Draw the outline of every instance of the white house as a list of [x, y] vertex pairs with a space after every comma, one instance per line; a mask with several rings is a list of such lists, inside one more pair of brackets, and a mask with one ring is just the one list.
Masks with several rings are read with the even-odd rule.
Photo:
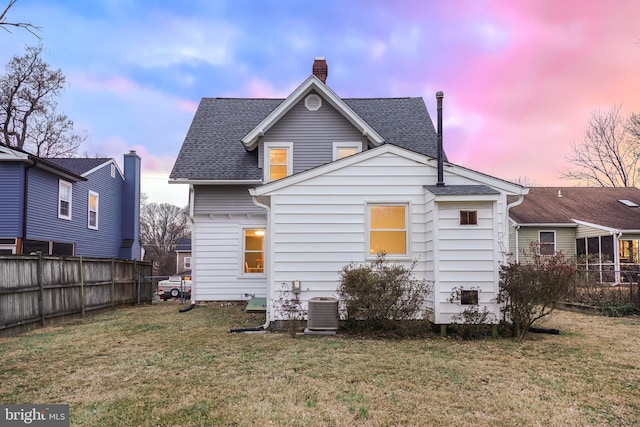
[[200, 104], [170, 177], [171, 182], [190, 184], [192, 231], [192, 258], [193, 302], [267, 297], [267, 321], [279, 320], [271, 302], [295, 281], [300, 283], [302, 305], [315, 296], [334, 297], [341, 268], [351, 262], [367, 262], [383, 249], [389, 260], [407, 264], [416, 259], [415, 276], [432, 282], [434, 291], [427, 299], [434, 323], [445, 324], [463, 308], [448, 301], [454, 287], [477, 295], [477, 302], [499, 316], [499, 308], [494, 301], [498, 291], [499, 264], [506, 261], [509, 252], [507, 196], [517, 196], [512, 206], [521, 202], [528, 189], [448, 162], [422, 98], [391, 98], [341, 99], [325, 84], [329, 68], [321, 57], [314, 62], [313, 74], [284, 100], [205, 98]]

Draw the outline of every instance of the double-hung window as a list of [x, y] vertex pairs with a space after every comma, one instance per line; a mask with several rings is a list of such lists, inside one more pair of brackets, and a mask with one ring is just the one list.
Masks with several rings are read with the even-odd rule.
[[71, 220], [72, 196], [72, 184], [69, 182], [63, 180], [59, 180], [58, 205], [58, 218], [69, 220]]
[[368, 235], [369, 255], [375, 255], [382, 252], [391, 256], [403, 256], [408, 255], [408, 204], [368, 204]]
[[96, 230], [98, 229], [98, 221], [99, 201], [99, 197], [98, 193], [89, 190], [88, 203], [88, 228]]
[[556, 241], [555, 231], [539, 231], [539, 251], [540, 255], [555, 255], [556, 249]]
[[253, 228], [251, 229], [243, 229], [243, 274], [264, 274], [264, 241], [265, 229]]
[[293, 143], [265, 143], [265, 157], [264, 161], [265, 173], [265, 182], [275, 181], [288, 176], [292, 174], [292, 167], [293, 163], [292, 159]]

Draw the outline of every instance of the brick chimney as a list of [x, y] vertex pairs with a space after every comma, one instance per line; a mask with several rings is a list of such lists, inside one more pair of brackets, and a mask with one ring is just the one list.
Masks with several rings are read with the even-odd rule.
[[326, 80], [328, 76], [328, 66], [325, 57], [316, 57], [313, 64], [312, 69], [312, 74], [319, 78], [322, 82], [326, 84]]

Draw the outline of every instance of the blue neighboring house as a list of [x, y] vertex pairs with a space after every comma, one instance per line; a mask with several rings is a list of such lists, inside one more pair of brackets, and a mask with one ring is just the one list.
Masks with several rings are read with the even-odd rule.
[[0, 201], [2, 208], [0, 212], [0, 254], [27, 254], [40, 251], [44, 254], [67, 256], [80, 256], [102, 258], [141, 259], [141, 250], [139, 237], [141, 160], [134, 150], [124, 155], [124, 174], [113, 158], [73, 158], [43, 159], [23, 151], [0, 145]]

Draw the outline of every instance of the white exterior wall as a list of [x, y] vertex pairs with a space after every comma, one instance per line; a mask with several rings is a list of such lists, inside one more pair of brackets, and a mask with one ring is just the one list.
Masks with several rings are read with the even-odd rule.
[[[229, 301], [248, 300], [251, 296], [262, 297], [267, 297], [267, 282], [266, 275], [243, 275], [243, 250], [242, 246], [243, 238], [242, 232], [243, 228], [266, 228], [266, 214], [236, 214], [226, 215], [211, 215], [195, 215], [192, 230], [192, 267], [195, 301]], [[268, 244], [265, 240], [265, 252]]]
[[[429, 167], [402, 157], [386, 154], [280, 189], [271, 198], [271, 219], [272, 258], [269, 262], [271, 274], [271, 298], [278, 300], [282, 283], [289, 288], [292, 280], [300, 280], [302, 289], [300, 296], [304, 307], [309, 299], [317, 296], [336, 297], [340, 270], [351, 262], [361, 263], [376, 258], [369, 256], [367, 245], [366, 215], [368, 203], [407, 203], [409, 208], [409, 255], [400, 259], [388, 257], [389, 261], [398, 261], [408, 264], [414, 259], [418, 260], [414, 273], [417, 278], [426, 278], [426, 251], [425, 192], [423, 185], [434, 181], [434, 171]], [[272, 312], [269, 320], [279, 319], [278, 313]]]
[[[499, 276], [498, 271], [501, 258], [501, 250], [498, 240], [501, 225], [498, 220], [497, 209], [498, 203], [489, 201], [478, 201], [474, 202], [435, 202], [435, 225], [436, 235], [434, 240], [435, 254], [435, 274], [437, 286], [435, 294], [435, 324], [445, 324], [452, 323], [452, 317], [467, 307], [449, 301], [455, 288], [469, 290], [474, 289], [478, 290], [478, 299], [481, 311], [484, 306], [495, 315], [494, 322], [500, 318], [499, 306], [494, 302], [498, 289]], [[459, 210], [476, 210], [478, 214], [478, 225], [459, 225]]]

